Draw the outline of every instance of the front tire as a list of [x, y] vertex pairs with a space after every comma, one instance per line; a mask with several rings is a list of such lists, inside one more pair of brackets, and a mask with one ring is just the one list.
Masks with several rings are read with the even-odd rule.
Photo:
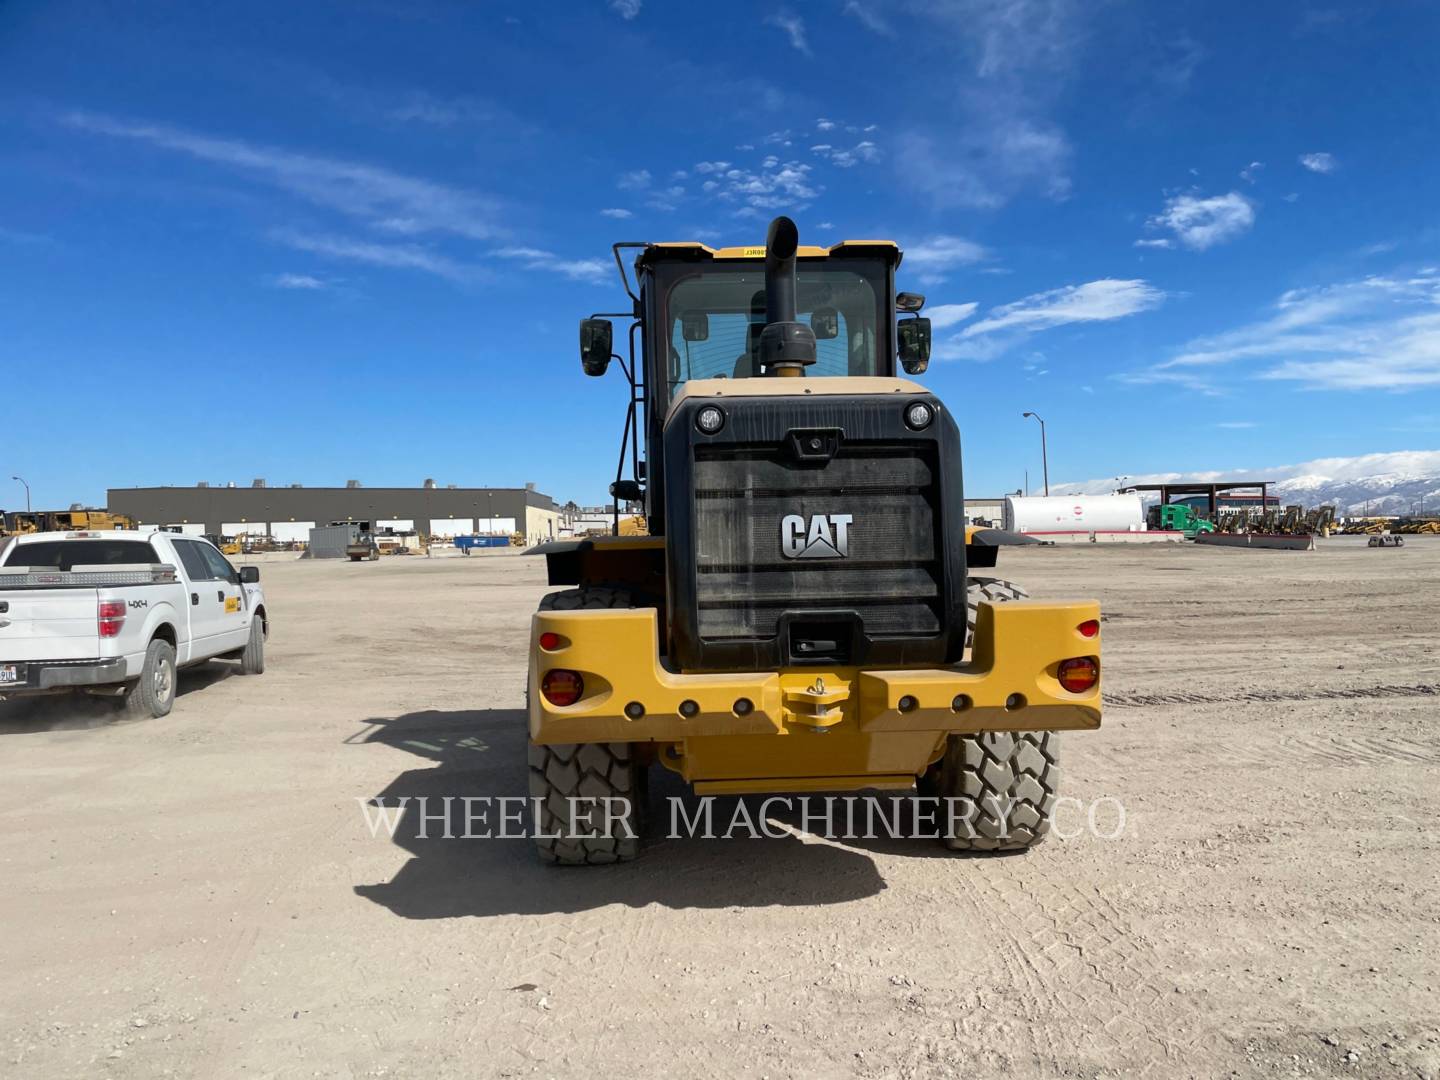
[[139, 679], [127, 685], [119, 702], [120, 711], [127, 717], [137, 719], [165, 717], [172, 711], [176, 689], [175, 649], [165, 640], [157, 639], [150, 643]]
[[265, 634], [264, 621], [257, 613], [253, 618], [247, 643], [240, 655], [240, 674], [245, 675], [259, 675], [265, 672]]
[[[1058, 793], [1060, 771], [1058, 763], [1059, 739], [1057, 732], [1031, 732], [989, 732], [950, 736], [943, 757], [930, 768], [918, 785], [922, 793], [952, 800], [954, 827], [942, 840], [949, 850], [977, 852], [1021, 851], [1040, 843], [1048, 833]], [[981, 601], [1000, 603], [1028, 598], [1028, 593], [1018, 585], [1000, 578], [970, 577], [967, 592], [968, 621], [966, 647], [971, 645]], [[948, 830], [951, 819], [942, 816]]]

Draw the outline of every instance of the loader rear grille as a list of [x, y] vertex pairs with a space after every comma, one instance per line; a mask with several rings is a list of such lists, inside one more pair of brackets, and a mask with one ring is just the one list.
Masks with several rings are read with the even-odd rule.
[[[780, 445], [696, 445], [693, 465], [696, 594], [699, 638], [713, 642], [775, 638], [783, 614], [849, 611], [857, 613], [868, 638], [934, 636], [942, 629], [939, 486], [934, 444], [894, 445], [848, 440], [831, 459], [821, 464], [799, 463]], [[785, 558], [782, 548], [782, 521], [793, 514], [807, 524], [848, 514], [846, 557]]]

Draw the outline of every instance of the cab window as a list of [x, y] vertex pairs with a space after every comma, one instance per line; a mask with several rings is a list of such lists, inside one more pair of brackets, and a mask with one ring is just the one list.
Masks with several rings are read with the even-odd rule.
[[[666, 293], [664, 329], [667, 360], [666, 380], [671, 396], [680, 385], [692, 379], [758, 377], [765, 374], [758, 357], [759, 338], [766, 321], [763, 265], [757, 261], [741, 266], [727, 265], [686, 268]], [[888, 373], [881, 357], [887, 280], [885, 266], [859, 262], [801, 264], [797, 273], [797, 318], [816, 332], [818, 361], [806, 371], [809, 376], [862, 376]]]

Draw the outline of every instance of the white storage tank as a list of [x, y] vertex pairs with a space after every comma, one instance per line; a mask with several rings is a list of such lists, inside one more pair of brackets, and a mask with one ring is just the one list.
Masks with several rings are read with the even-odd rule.
[[1063, 532], [1134, 532], [1143, 530], [1145, 518], [1141, 497], [1136, 493], [1097, 496], [1005, 497], [1003, 511], [1003, 529], [1024, 533]]

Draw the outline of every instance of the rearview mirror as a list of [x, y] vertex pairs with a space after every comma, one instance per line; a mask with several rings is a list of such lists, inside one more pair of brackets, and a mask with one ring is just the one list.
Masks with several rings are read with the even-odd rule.
[[704, 312], [685, 311], [681, 315], [683, 340], [687, 342], [696, 342], [709, 340], [709, 333], [708, 314]]
[[606, 373], [613, 351], [612, 343], [613, 333], [612, 325], [609, 321], [601, 319], [583, 319], [580, 324], [580, 347], [582, 366], [585, 374], [591, 376], [602, 376]]
[[931, 323], [929, 319], [918, 317], [901, 321], [897, 324], [898, 344], [898, 355], [904, 370], [908, 374], [921, 374], [926, 371], [930, 357], [932, 340]]
[[644, 497], [644, 490], [636, 480], [618, 480], [610, 485], [609, 492], [620, 503], [637, 503], [642, 501]]
[[243, 566], [239, 568], [240, 583], [245, 584], [257, 584], [260, 579], [260, 572], [258, 567], [254, 566]]
[[918, 313], [924, 306], [926, 299], [923, 295], [907, 292], [900, 292], [896, 298], [896, 311], [904, 313]]
[[838, 337], [839, 314], [834, 308], [826, 307], [814, 310], [810, 317], [810, 325], [816, 340], [828, 340]]

